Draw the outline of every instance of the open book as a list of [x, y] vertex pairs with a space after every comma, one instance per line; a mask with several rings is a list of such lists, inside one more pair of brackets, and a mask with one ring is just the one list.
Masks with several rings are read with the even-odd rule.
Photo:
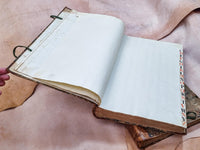
[[32, 51], [26, 51], [16, 60], [9, 66], [9, 71], [15, 74], [29, 79], [55, 88], [79, 96], [96, 104], [98, 106], [94, 109], [94, 113], [97, 117], [118, 120], [123, 123], [133, 124], [152, 127], [171, 132], [184, 133], [187, 125], [185, 115], [185, 105], [183, 79], [183, 73], [179, 71], [183, 71], [182, 59], [183, 53], [181, 45], [173, 43], [161, 42], [145, 39], [132, 37], [124, 35], [124, 24], [120, 19], [110, 16], [77, 12], [66, 7], [59, 15], [29, 46]]

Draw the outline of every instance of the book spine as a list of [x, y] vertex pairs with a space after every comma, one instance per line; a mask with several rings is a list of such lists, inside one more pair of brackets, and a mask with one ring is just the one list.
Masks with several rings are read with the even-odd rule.
[[185, 127], [187, 127], [186, 112], [185, 96], [184, 80], [184, 76], [183, 63], [183, 50], [179, 50], [180, 54], [179, 67], [180, 65], [180, 84], [181, 100], [181, 105], [182, 121], [182, 125]]

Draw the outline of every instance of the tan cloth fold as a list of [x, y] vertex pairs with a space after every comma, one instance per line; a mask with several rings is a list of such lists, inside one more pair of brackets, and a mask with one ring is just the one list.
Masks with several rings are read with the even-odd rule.
[[70, 149], [74, 150], [91, 149], [101, 150], [106, 149], [127, 150], [126, 137], [129, 141], [132, 139], [125, 134], [129, 134], [123, 126], [114, 122], [95, 118], [92, 113], [93, 104], [77, 97], [49, 88], [45, 86], [39, 85], [33, 95], [23, 105], [11, 110], [4, 111], [0, 113], [0, 149], [5, 150], [56, 150], [54, 149], [63, 150]]
[[191, 12], [196, 9], [200, 7], [200, 2], [196, 1], [182, 0], [167, 0], [169, 1], [161, 0], [143, 0], [139, 1], [135, 0], [122, 0], [124, 1], [116, 0], [91, 0], [89, 4], [90, 8], [90, 12], [100, 13], [103, 14], [112, 15], [122, 19], [125, 23], [126, 29], [125, 33], [132, 36], [148, 38], [157, 40], [162, 38], [172, 32], [179, 23]]

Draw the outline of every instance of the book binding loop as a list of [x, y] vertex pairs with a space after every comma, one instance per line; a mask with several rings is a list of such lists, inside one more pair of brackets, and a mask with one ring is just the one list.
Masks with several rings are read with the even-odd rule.
[[60, 17], [55, 15], [51, 15], [50, 17], [54, 19], [58, 19], [62, 20], [64, 19]]
[[19, 45], [15, 47], [14, 46], [13, 53], [14, 57], [16, 58], [20, 57], [16, 55], [16, 49], [19, 47], [25, 48], [25, 50], [29, 50], [31, 52], [33, 51], [28, 47]]
[[187, 119], [195, 120], [197, 118], [197, 114], [195, 112], [189, 111], [187, 113]]

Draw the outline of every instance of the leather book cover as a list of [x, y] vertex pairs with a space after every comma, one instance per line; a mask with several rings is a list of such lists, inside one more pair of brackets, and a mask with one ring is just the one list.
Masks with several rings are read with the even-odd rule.
[[[164, 132], [160, 130], [152, 128], [137, 126], [136, 125], [130, 126], [127, 125], [127, 127], [132, 136], [136, 143], [139, 148], [144, 148], [155, 143], [168, 137], [171, 135], [173, 135], [173, 133], [170, 133]], [[196, 124], [200, 122], [200, 98], [198, 98], [186, 85], [185, 88], [185, 94], [187, 114], [187, 119], [188, 127], [189, 127]]]

